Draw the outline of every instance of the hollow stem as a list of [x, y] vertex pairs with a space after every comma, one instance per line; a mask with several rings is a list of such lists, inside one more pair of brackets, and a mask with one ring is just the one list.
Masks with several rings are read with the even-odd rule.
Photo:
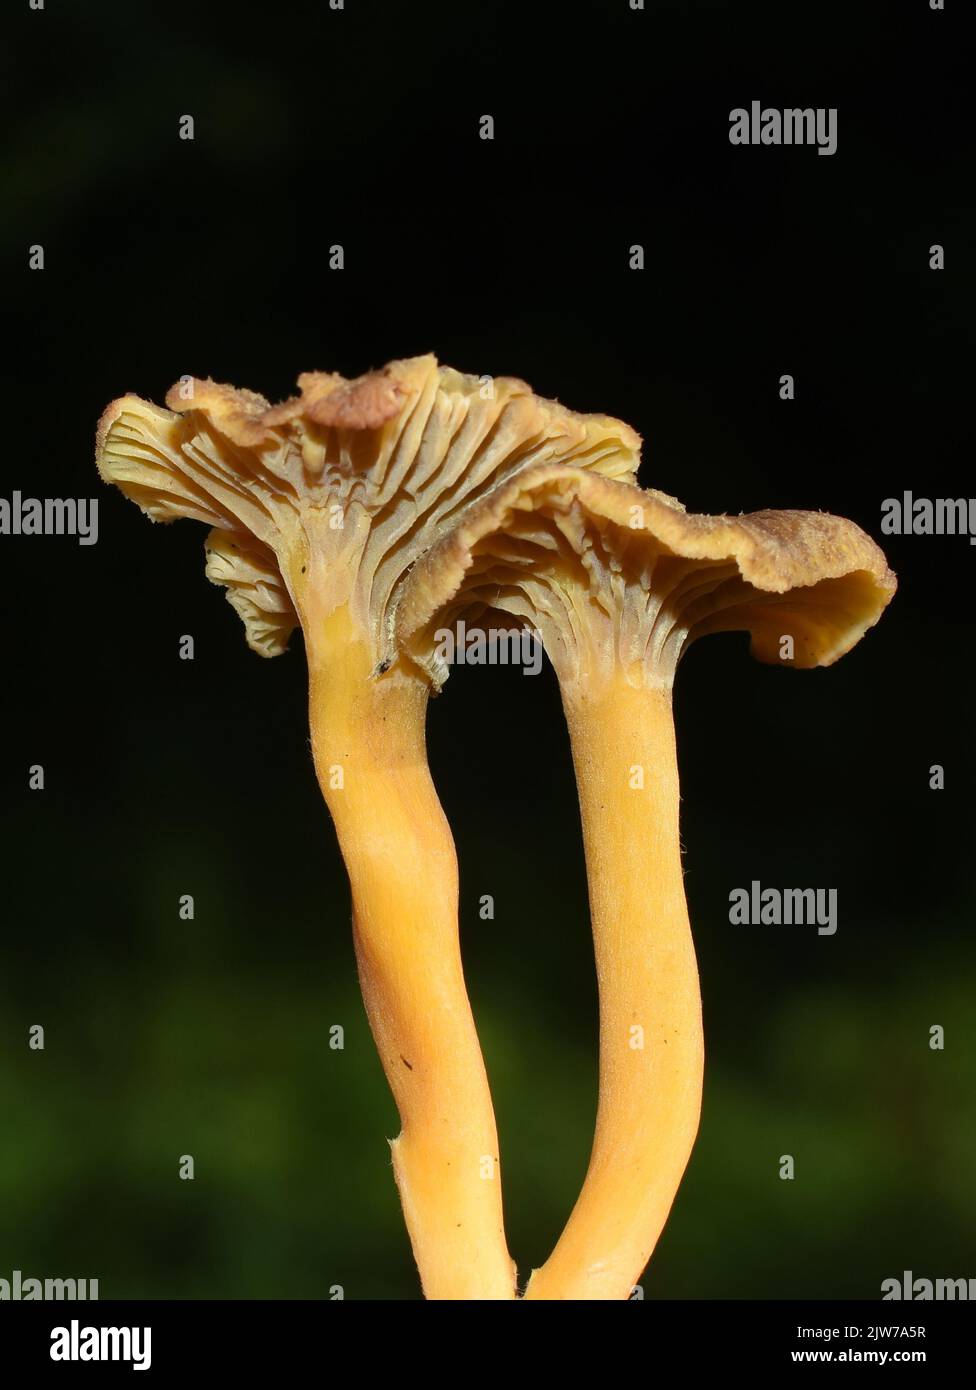
[[391, 1144], [395, 1176], [425, 1295], [431, 1299], [513, 1299], [516, 1272], [505, 1241], [496, 1129], [484, 1064], [464, 983], [457, 924], [458, 875], [453, 840], [429, 774], [423, 733], [428, 690], [421, 680], [397, 671], [372, 679], [367, 644], [357, 636], [345, 608], [325, 620], [307, 623], [312, 747], [318, 779], [332, 814], [351, 883], [356, 954], [367, 1014], [401, 1118], [403, 1132]]
[[563, 693], [579, 790], [599, 991], [600, 1027], [599, 1103], [591, 1157], [579, 1198], [550, 1258], [531, 1278], [525, 1297], [532, 1299], [624, 1299], [629, 1296], [663, 1229], [692, 1148], [699, 1123], [703, 1067], [703, 1044], [698, 974], [683, 888], [678, 825], [679, 791], [670, 691], [632, 688], [621, 676], [595, 690], [565, 682]]

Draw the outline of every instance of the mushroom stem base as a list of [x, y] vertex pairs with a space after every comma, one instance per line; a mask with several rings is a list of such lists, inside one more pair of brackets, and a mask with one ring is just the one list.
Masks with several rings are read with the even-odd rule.
[[703, 1044], [699, 980], [684, 894], [678, 825], [679, 791], [670, 690], [636, 689], [621, 678], [597, 691], [564, 686], [563, 693], [579, 790], [600, 1001], [600, 1091], [593, 1149], [580, 1196], [550, 1259], [530, 1279], [525, 1298], [607, 1300], [629, 1297], [664, 1227], [693, 1146], [699, 1122], [703, 1071]]

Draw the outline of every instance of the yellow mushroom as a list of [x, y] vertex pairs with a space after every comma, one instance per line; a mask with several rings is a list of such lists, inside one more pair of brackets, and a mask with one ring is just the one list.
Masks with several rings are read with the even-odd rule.
[[403, 649], [440, 685], [448, 674], [439, 660], [432, 633], [464, 614], [503, 614], [540, 632], [559, 680], [578, 781], [600, 1001], [600, 1088], [594, 1143], [579, 1199], [549, 1260], [531, 1276], [525, 1296], [530, 1299], [620, 1299], [629, 1296], [664, 1226], [694, 1142], [701, 1105], [703, 1046], [699, 981], [683, 886], [679, 834], [679, 786], [672, 713], [672, 686], [678, 659], [691, 641], [709, 632], [748, 629], [755, 657], [805, 667], [828, 665], [849, 650], [878, 618], [895, 591], [895, 579], [876, 545], [850, 521], [819, 513], [769, 511], [735, 517], [690, 515], [671, 497], [557, 464], [525, 470], [473, 507], [412, 571], [397, 608], [397, 637]]
[[427, 768], [424, 725], [430, 681], [420, 670], [393, 664], [392, 625], [396, 598], [408, 569], [477, 499], [524, 468], [561, 460], [625, 477], [635, 468], [639, 441], [628, 427], [601, 416], [581, 416], [537, 397], [519, 380], [470, 377], [442, 367], [430, 356], [396, 362], [353, 381], [317, 372], [299, 377], [300, 394], [274, 407], [259, 394], [185, 377], [168, 393], [166, 410], [130, 394], [110, 404], [98, 426], [97, 461], [100, 474], [159, 522], [187, 516], [208, 523], [207, 575], [226, 587], [253, 649], [266, 657], [282, 652], [295, 625], [302, 627], [309, 669], [311, 738], [316, 774], [334, 820], [351, 883], [356, 953], [367, 1013], [401, 1117], [402, 1133], [392, 1144], [394, 1170], [424, 1290], [429, 1298], [513, 1299], [516, 1276], [504, 1235], [496, 1130], [487, 1080], [464, 983], [457, 927], [457, 869], [453, 841]]

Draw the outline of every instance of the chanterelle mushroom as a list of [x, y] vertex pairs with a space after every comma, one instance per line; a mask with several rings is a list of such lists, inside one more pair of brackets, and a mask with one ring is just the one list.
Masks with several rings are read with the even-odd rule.
[[757, 658], [774, 662], [793, 651], [788, 663], [802, 668], [830, 664], [851, 648], [878, 618], [896, 589], [881, 551], [852, 522], [820, 513], [769, 511], [736, 517], [689, 515], [674, 498], [568, 467], [543, 465], [522, 472], [471, 509], [413, 570], [397, 608], [398, 640], [439, 684], [447, 674], [435, 654], [432, 632], [463, 612], [497, 610], [540, 631], [560, 682], [579, 788], [600, 999], [600, 1098], [590, 1163], [578, 1201], [550, 1258], [528, 1283], [526, 1298], [626, 1299], [661, 1233], [690, 1154], [699, 1122], [703, 1060], [700, 991], [683, 887], [678, 826], [679, 790], [671, 705], [672, 682], [682, 650], [705, 632], [748, 629]]
[[516, 1279], [504, 1236], [496, 1132], [488, 1085], [463, 979], [457, 927], [457, 868], [453, 842], [427, 769], [424, 727], [429, 680], [415, 668], [391, 667], [394, 598], [410, 565], [480, 497], [519, 471], [542, 461], [572, 462], [623, 477], [634, 471], [639, 440], [626, 426], [601, 416], [581, 416], [537, 397], [519, 380], [466, 377], [424, 357], [397, 362], [353, 381], [317, 372], [299, 377], [300, 394], [276, 407], [254, 393], [186, 377], [168, 393], [166, 410], [132, 395], [112, 402], [98, 424], [98, 471], [157, 521], [186, 517], [208, 522], [207, 575], [226, 587], [253, 649], [268, 656], [282, 652], [295, 625], [303, 629], [309, 669], [312, 749], [319, 782], [333, 816], [351, 882], [356, 952], [367, 1012], [402, 1120], [402, 1134], [392, 1144], [395, 1174], [424, 1289], [428, 1297], [511, 1299]]

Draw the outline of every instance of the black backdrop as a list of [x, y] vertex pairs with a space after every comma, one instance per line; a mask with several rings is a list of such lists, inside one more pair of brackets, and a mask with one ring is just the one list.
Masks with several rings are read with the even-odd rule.
[[[466, 372], [516, 375], [574, 408], [619, 414], [645, 436], [641, 479], [706, 512], [801, 506], [848, 515], [883, 543], [900, 589], [879, 627], [835, 669], [794, 675], [755, 665], [735, 635], [699, 644], [685, 661], [676, 687], [688, 889], [703, 979], [709, 1063], [701, 1140], [647, 1283], [648, 1296], [876, 1296], [880, 1280], [905, 1268], [944, 1276], [972, 1273], [973, 1070], [972, 550], [965, 537], [880, 537], [883, 498], [971, 494], [972, 142], [958, 4], [707, 3], [371, 3], [257, 6], [25, 3], [6, 20], [3, 257], [8, 421], [1, 495], [99, 496], [100, 541], [0, 536], [5, 638], [3, 793], [4, 926], [0, 951], [0, 1269], [101, 1276], [104, 1296], [328, 1295], [414, 1297], [417, 1289], [382, 1140], [397, 1124], [357, 1001], [344, 874], [308, 760], [302, 650], [265, 664], [246, 650], [238, 621], [202, 575], [202, 527], [153, 527], [93, 474], [93, 425], [107, 401], [128, 390], [156, 399], [184, 372], [286, 396], [301, 369], [359, 372], [425, 350]], [[595, 1097], [595, 996], [573, 782], [554, 678], [460, 669], [430, 713], [430, 761], [460, 848], [465, 959], [497, 1100], [512, 1245], [524, 1272], [544, 1258], [580, 1185]], [[729, 926], [728, 891], [751, 880], [838, 888], [839, 933]], [[838, 152], [730, 146], [727, 113], [750, 104], [838, 107]], [[798, 1181], [777, 1180], [782, 1152], [797, 1153]], [[347, 1026], [346, 1053], [328, 1052], [331, 1023]], [[194, 1184], [175, 1179], [183, 1152], [198, 1160]], [[500, 904], [494, 924], [477, 919], [482, 891]], [[194, 891], [197, 919], [179, 922], [174, 904]], [[43, 1055], [24, 1044], [35, 1022], [48, 1029]], [[45, 792], [27, 790], [32, 763], [46, 767]], [[182, 633], [195, 635], [196, 660], [176, 659]], [[944, 1054], [927, 1047], [934, 1023], [947, 1027]], [[796, 400], [779, 399], [780, 374], [795, 376]], [[931, 244], [945, 245], [946, 270], [929, 269]], [[934, 763], [946, 766], [945, 791], [928, 789]], [[177, 138], [181, 115], [194, 116], [194, 141]], [[341, 273], [327, 267], [330, 244], [346, 251]], [[478, 139], [481, 115], [494, 116], [495, 140]]]

